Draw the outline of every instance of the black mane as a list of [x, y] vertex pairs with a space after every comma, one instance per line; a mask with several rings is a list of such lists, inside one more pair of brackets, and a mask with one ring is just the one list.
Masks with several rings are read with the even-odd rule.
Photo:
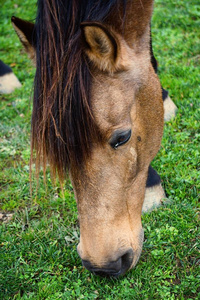
[[105, 1], [89, 0], [45, 0], [38, 0], [38, 9], [35, 28], [36, 28], [36, 68], [33, 111], [32, 120], [32, 152], [36, 151], [36, 166], [38, 170], [41, 163], [46, 169], [46, 161], [48, 160], [54, 174], [58, 172], [59, 177], [63, 178], [67, 170], [71, 164], [81, 165], [84, 160], [90, 154], [93, 142], [102, 139], [92, 114], [90, 96], [90, 82], [91, 82], [87, 59], [84, 55], [81, 39], [81, 34], [80, 23], [86, 21], [102, 21], [120, 4], [125, 3], [125, 0], [109, 0]]

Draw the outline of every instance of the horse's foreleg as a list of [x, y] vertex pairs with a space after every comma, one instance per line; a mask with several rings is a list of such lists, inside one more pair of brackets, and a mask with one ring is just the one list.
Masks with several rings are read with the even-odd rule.
[[163, 188], [161, 184], [161, 180], [160, 177], [154, 169], [150, 166], [149, 166], [147, 182], [146, 183], [145, 199], [144, 200], [142, 211], [145, 212], [154, 208], [160, 205], [162, 201], [163, 198], [166, 198], [164, 189]]

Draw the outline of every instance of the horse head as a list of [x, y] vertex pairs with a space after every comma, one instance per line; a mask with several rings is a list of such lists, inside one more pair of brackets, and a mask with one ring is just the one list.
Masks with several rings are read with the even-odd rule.
[[[80, 241], [77, 249], [85, 267], [96, 274], [118, 276], [136, 265], [141, 253], [143, 241], [143, 232], [141, 220], [141, 215], [145, 194], [149, 165], [159, 149], [161, 141], [163, 128], [163, 108], [161, 87], [157, 76], [151, 64], [149, 47], [150, 41], [150, 22], [152, 7], [152, 1], [143, 1], [143, 8], [137, 0], [137, 6], [131, 5], [127, 11], [126, 19], [122, 27], [121, 23], [122, 17], [114, 19], [115, 13], [108, 15], [106, 21], [83, 20], [79, 26], [78, 36], [80, 55], [74, 57], [71, 65], [73, 70], [75, 58], [78, 57], [76, 67], [84, 64], [87, 71], [89, 89], [84, 89], [84, 75], [77, 80], [65, 80], [66, 72], [64, 68], [59, 68], [60, 80], [64, 86], [64, 90], [57, 88], [56, 97], [60, 99], [51, 105], [47, 102], [41, 104], [43, 110], [39, 113], [34, 107], [32, 131], [33, 146], [39, 156], [46, 156], [53, 168], [62, 174], [63, 167], [68, 170], [73, 186], [78, 209], [80, 228]], [[47, 55], [51, 69], [51, 53], [40, 53], [42, 48], [37, 46], [44, 40], [37, 37], [39, 22], [35, 26], [14, 17], [12, 22], [20, 39], [31, 56], [36, 62], [38, 70], [41, 66], [42, 55]], [[64, 48], [62, 54], [69, 70], [70, 53], [73, 49], [73, 43], [68, 43], [67, 56]], [[36, 141], [36, 133], [40, 125], [46, 126], [42, 133], [40, 139]], [[59, 67], [59, 55], [54, 55], [55, 69], [58, 62]], [[71, 99], [66, 105], [64, 95]], [[77, 94], [77, 89], [82, 91], [82, 98]], [[76, 105], [72, 104], [78, 97], [79, 101]], [[86, 91], [89, 95], [89, 101], [82, 100], [87, 98]], [[75, 110], [82, 111], [72, 115]], [[38, 79], [44, 84], [43, 77]], [[88, 113], [81, 113], [85, 108]], [[74, 84], [74, 91], [70, 89]], [[76, 96], [74, 101], [72, 95]]]

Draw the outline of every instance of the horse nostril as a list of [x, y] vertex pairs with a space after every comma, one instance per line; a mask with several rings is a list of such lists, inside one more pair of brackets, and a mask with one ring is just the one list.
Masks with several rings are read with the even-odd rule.
[[122, 260], [122, 266], [121, 275], [125, 273], [128, 269], [130, 269], [131, 266], [133, 261], [134, 253], [132, 249], [129, 249], [124, 255], [123, 254], [121, 258]]
[[112, 276], [116, 277], [120, 275], [122, 275], [131, 267], [133, 260], [133, 250], [131, 249], [124, 254], [115, 261], [110, 262], [105, 265], [101, 268], [97, 267], [93, 265], [88, 261], [84, 260], [82, 260], [82, 262], [85, 268], [97, 275], [102, 276]]

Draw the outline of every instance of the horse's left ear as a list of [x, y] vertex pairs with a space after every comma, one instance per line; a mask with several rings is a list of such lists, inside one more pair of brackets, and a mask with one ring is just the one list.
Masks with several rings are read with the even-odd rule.
[[83, 22], [81, 24], [82, 36], [85, 48], [85, 52], [90, 60], [97, 67], [101, 70], [113, 73], [121, 69], [124, 69], [125, 65], [123, 64], [122, 55], [122, 51], [124, 57], [128, 46], [127, 46], [124, 40], [116, 33], [107, 26], [103, 25], [102, 23], [96, 22]]
[[12, 24], [20, 40], [29, 56], [34, 62], [35, 60], [35, 52], [36, 42], [35, 25], [32, 23], [13, 16], [11, 19]]

